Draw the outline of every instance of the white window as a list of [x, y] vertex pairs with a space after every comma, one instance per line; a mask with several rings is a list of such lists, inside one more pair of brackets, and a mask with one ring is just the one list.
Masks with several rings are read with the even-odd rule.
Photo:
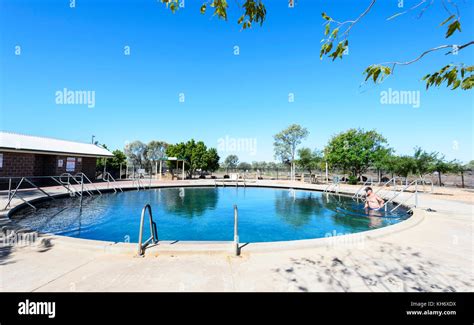
[[74, 157], [68, 157], [66, 163], [66, 171], [74, 171], [75, 169], [75, 162], [76, 162]]
[[64, 163], [63, 159], [59, 159], [58, 162], [57, 168], [58, 166], [58, 168], [62, 168], [63, 166], [63, 161]]
[[4, 154], [0, 153], [0, 168], [3, 168], [3, 155]]

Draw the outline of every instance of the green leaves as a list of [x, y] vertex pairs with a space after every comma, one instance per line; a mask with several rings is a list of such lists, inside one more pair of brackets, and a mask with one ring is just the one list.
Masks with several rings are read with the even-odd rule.
[[347, 131], [336, 135], [331, 138], [325, 149], [325, 159], [330, 165], [341, 169], [344, 171], [351, 171], [352, 175], [357, 176], [365, 171], [379, 160], [386, 155], [388, 148], [386, 147], [387, 141], [382, 135], [373, 130], [367, 131], [360, 129], [350, 129]]
[[179, 0], [161, 0], [162, 3], [166, 4], [167, 8], [169, 8], [174, 14], [179, 8]]
[[447, 38], [449, 38], [457, 29], [460, 33], [461, 31], [461, 25], [459, 21], [460, 20], [457, 20], [453, 22], [448, 26], [448, 29], [445, 36]]
[[[331, 57], [333, 61], [338, 58], [342, 59], [342, 57], [346, 52], [348, 48], [348, 42], [347, 38], [343, 38], [340, 42], [338, 38], [339, 27], [334, 28], [331, 32], [331, 23], [334, 22], [327, 14], [323, 12], [321, 17], [327, 21], [325, 25], [324, 35], [328, 37], [322, 45], [320, 51], [320, 60], [324, 56]], [[334, 42], [337, 42], [338, 42], [336, 46], [334, 46]]]
[[[197, 169], [212, 171], [216, 170], [218, 166], [219, 157], [216, 149], [207, 147], [203, 142], [192, 139], [185, 143], [183, 142], [175, 144], [171, 144], [166, 147], [166, 154], [170, 157], [176, 157], [179, 159], [185, 159], [185, 169], [188, 173], [188, 176], [192, 176]], [[176, 168], [176, 161], [168, 161], [168, 168], [172, 169]]]
[[468, 66], [460, 65], [448, 64], [438, 71], [434, 73], [425, 75], [422, 79], [426, 81], [426, 90], [433, 86], [439, 86], [445, 82], [447, 87], [451, 87], [451, 90], [454, 90], [460, 87], [464, 90], [468, 90], [474, 88], [474, 75], [473, 77], [474, 66]]
[[298, 153], [299, 159], [296, 160], [296, 165], [303, 169], [308, 171], [310, 174], [319, 167], [323, 159], [322, 154], [321, 152], [317, 150], [311, 151], [311, 149], [307, 148], [302, 148], [297, 151], [299, 152]]
[[368, 81], [370, 77], [372, 79], [374, 83], [381, 83], [386, 77], [392, 73], [391, 69], [389, 67], [381, 65], [371, 65], [363, 72], [366, 76], [365, 81]]
[[333, 20], [324, 12], [320, 15], [322, 15], [322, 18], [328, 21], [329, 21]]
[[254, 22], [262, 25], [265, 20], [266, 14], [266, 9], [262, 1], [258, 0], [259, 1], [251, 0], [246, 0], [242, 7], [245, 9], [243, 15], [239, 17], [238, 22], [239, 26], [241, 24], [243, 29], [250, 28]]
[[283, 162], [286, 160], [292, 161], [296, 153], [295, 151], [297, 146], [310, 134], [307, 129], [297, 124], [293, 124], [284, 130], [273, 136], [274, 140], [274, 147], [275, 157], [279, 158]]
[[224, 20], [227, 20], [227, 11], [228, 5], [226, 0], [213, 0], [213, 1], [210, 6], [213, 8], [214, 8], [214, 15]]
[[[329, 37], [328, 38], [325, 43], [321, 46], [320, 53], [320, 58], [327, 55], [327, 56], [332, 58], [333, 61], [338, 58], [341, 58], [348, 48], [348, 40], [344, 39], [338, 42], [337, 46], [334, 48], [334, 43], [338, 38], [339, 27], [331, 31], [330, 27], [331, 27], [329, 22], [325, 25], [325, 30], [324, 34]], [[326, 16], [323, 12], [323, 18]], [[335, 48], [332, 53], [331, 51]]]
[[[458, 17], [456, 20], [452, 22], [448, 25], [448, 29], [445, 35], [445, 38], [449, 38], [457, 29], [460, 33], [461, 31], [461, 25]], [[440, 24], [441, 27], [456, 17], [456, 15], [451, 15]]]
[[[250, 28], [254, 22], [262, 25], [265, 20], [266, 16], [266, 8], [261, 0], [246, 0], [242, 6], [244, 12], [239, 18], [237, 22], [244, 29]], [[228, 0], [211, 0], [202, 4], [200, 8], [200, 13], [205, 14], [208, 6], [214, 9], [213, 15], [218, 17], [220, 19], [227, 20], [228, 18], [227, 14], [228, 4]], [[164, 4], [174, 13], [180, 8], [180, 0], [159, 0]]]
[[439, 25], [442, 26], [444, 25], [449, 21], [455, 17], [455, 15], [452, 15], [450, 16]]
[[330, 24], [326, 24], [325, 29], [325, 30], [324, 34], [327, 35], [329, 34], [330, 28]]

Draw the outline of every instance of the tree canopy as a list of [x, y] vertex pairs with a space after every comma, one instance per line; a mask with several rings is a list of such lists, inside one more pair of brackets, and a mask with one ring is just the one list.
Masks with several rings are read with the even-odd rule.
[[326, 160], [331, 166], [339, 168], [345, 171], [350, 171], [353, 176], [359, 176], [375, 163], [382, 154], [389, 150], [386, 146], [387, 140], [375, 131], [365, 131], [361, 129], [349, 129], [348, 131], [340, 133], [332, 137], [329, 142], [324, 151]]
[[232, 170], [237, 168], [238, 162], [239, 164], [239, 159], [237, 155], [230, 155], [228, 156], [227, 156], [223, 164], [223, 166], [226, 170], [227, 172], [230, 168]]
[[[175, 157], [185, 160], [185, 170], [187, 173], [188, 177], [192, 177], [198, 169], [202, 172], [207, 171], [213, 171], [217, 169], [218, 165], [219, 157], [215, 148], [209, 148], [201, 141], [196, 142], [193, 138], [185, 143], [183, 142], [175, 144], [169, 144], [166, 149], [166, 153], [168, 157]], [[168, 167], [173, 171], [176, 167], [176, 163], [173, 161], [168, 161]]]
[[146, 151], [146, 158], [151, 161], [157, 161], [164, 158], [166, 155], [166, 149], [168, 145], [166, 142], [162, 141], [152, 141], [148, 143]]
[[308, 130], [297, 124], [293, 124], [288, 127], [275, 135], [274, 136], [274, 147], [275, 157], [283, 161], [288, 161], [292, 162], [295, 160], [296, 150], [297, 147], [309, 134]]
[[130, 143], [129, 143], [125, 146], [124, 151], [125, 154], [127, 158], [128, 162], [135, 166], [140, 166], [145, 164], [147, 160], [146, 155], [147, 145], [140, 141], [135, 141]]
[[302, 148], [298, 150], [298, 155], [299, 157], [297, 161], [296, 159], [296, 165], [304, 170], [308, 171], [311, 176], [315, 170], [319, 169], [322, 161], [323, 161], [323, 157], [321, 152], [317, 150], [313, 150], [313, 151], [309, 148]]

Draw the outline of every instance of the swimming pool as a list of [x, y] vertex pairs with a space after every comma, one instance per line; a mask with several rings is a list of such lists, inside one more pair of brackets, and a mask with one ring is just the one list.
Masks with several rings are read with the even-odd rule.
[[[84, 198], [81, 206], [79, 198], [62, 198], [37, 204], [37, 212], [26, 209], [20, 210], [12, 216], [12, 220], [21, 226], [43, 232], [79, 238], [120, 242], [138, 242], [138, 236], [141, 210], [147, 202], [151, 205], [160, 240], [181, 241], [233, 241], [233, 205], [237, 204], [239, 211], [239, 232], [240, 242], [265, 242], [320, 238], [338, 234], [350, 234], [383, 227], [397, 223], [409, 217], [406, 209], [401, 207], [393, 213], [373, 212], [367, 215], [362, 202], [346, 196], [303, 190], [250, 187], [243, 188], [225, 187], [193, 187], [191, 188], [168, 188], [111, 193]], [[145, 233], [150, 228], [146, 224]]]

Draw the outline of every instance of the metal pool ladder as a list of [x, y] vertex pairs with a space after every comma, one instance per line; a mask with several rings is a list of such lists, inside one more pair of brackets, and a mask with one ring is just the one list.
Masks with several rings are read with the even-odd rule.
[[[138, 256], [143, 256], [145, 251], [145, 248], [151, 243], [156, 244], [158, 241], [158, 235], [156, 223], [153, 221], [152, 210], [150, 204], [146, 204], [142, 210], [140, 224], [139, 236], [138, 249]], [[150, 222], [150, 236], [142, 245], [143, 237], [143, 231], [145, 212], [148, 211], [149, 218]]]

